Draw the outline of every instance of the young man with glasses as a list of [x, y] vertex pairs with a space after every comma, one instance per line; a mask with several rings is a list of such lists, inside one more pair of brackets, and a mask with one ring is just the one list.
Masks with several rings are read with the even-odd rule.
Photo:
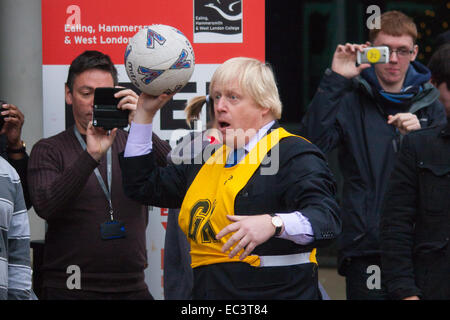
[[380, 278], [380, 253], [379, 226], [381, 207], [388, 180], [403, 137], [409, 132], [422, 128], [446, 122], [444, 110], [438, 99], [438, 91], [429, 83], [430, 71], [423, 65], [415, 60], [419, 49], [416, 43], [417, 33], [416, 25], [411, 18], [398, 11], [390, 11], [381, 15], [381, 28], [370, 30], [369, 37], [371, 46], [389, 46], [390, 57], [389, 63], [372, 65], [366, 64], [355, 66], [357, 51], [362, 51], [370, 43], [338, 45], [333, 57], [331, 69], [327, 69], [302, 123], [302, 134], [325, 152], [329, 152], [339, 146], [339, 164], [344, 179], [341, 205], [343, 224], [343, 231], [338, 241], [338, 255], [339, 273], [346, 277], [347, 299], [386, 299], [388, 295]]

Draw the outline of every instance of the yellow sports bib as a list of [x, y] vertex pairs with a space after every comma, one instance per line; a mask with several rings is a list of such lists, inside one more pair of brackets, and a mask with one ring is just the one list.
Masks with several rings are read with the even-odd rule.
[[[259, 166], [270, 149], [282, 139], [292, 135], [282, 128], [278, 128], [262, 138], [252, 150], [236, 166], [225, 168], [225, 162], [232, 149], [224, 145], [203, 165], [187, 192], [183, 201], [179, 216], [179, 225], [188, 238], [191, 248], [192, 267], [219, 263], [241, 261], [239, 257], [240, 253], [230, 259], [227, 252], [223, 253], [221, 248], [231, 236], [231, 233], [220, 240], [215, 239], [218, 232], [231, 223], [225, 215], [234, 215], [234, 206], [235, 198], [239, 191], [243, 189]], [[258, 255], [250, 255], [242, 261], [254, 266], [259, 266], [260, 262]]]

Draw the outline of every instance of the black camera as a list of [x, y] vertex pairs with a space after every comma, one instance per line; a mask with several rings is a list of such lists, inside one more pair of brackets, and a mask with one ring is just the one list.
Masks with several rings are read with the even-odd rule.
[[99, 87], [95, 89], [94, 96], [93, 126], [98, 127], [104, 128], [106, 130], [110, 130], [114, 128], [124, 128], [128, 126], [129, 110], [122, 110], [116, 108], [121, 98], [115, 98], [114, 95], [117, 92], [124, 90], [124, 88]]

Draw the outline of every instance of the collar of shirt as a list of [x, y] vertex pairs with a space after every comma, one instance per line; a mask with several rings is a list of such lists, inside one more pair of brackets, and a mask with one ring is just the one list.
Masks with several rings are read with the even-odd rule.
[[[245, 155], [251, 151], [253, 147], [255, 147], [261, 138], [265, 136], [269, 129], [274, 125], [275, 121], [276, 120], [272, 120], [261, 128], [258, 131], [252, 138], [243, 148], [246, 152], [239, 152], [235, 163], [232, 159], [227, 160], [227, 163], [231, 163], [235, 164], [240, 162], [244, 157]], [[230, 157], [234, 154], [232, 153], [234, 152], [230, 153]]]
[[250, 152], [253, 147], [258, 143], [261, 138], [265, 136], [269, 129], [274, 125], [275, 121], [276, 120], [273, 120], [271, 121], [258, 130], [257, 134], [244, 146], [244, 149], [248, 152]]

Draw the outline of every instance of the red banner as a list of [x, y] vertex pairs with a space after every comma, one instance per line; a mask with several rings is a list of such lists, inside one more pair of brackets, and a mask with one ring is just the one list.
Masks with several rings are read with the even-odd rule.
[[[261, 61], [265, 59], [265, 12], [264, 0], [236, 1], [220, 9], [221, 1], [201, 1], [135, 0], [131, 1], [91, 0], [42, 0], [43, 65], [69, 65], [74, 58], [85, 50], [97, 50], [109, 53], [115, 64], [123, 64], [124, 51], [128, 41], [140, 28], [154, 24], [164, 24], [173, 26], [183, 32], [191, 42], [194, 48], [197, 64], [217, 64], [237, 55], [257, 58]], [[237, 20], [229, 14], [241, 4], [241, 13], [237, 18], [241, 17], [241, 43], [195, 43], [194, 38], [194, 33], [203, 29], [229, 31], [233, 31], [234, 27], [221, 24], [220, 19], [213, 20], [215, 14], [220, 18], [219, 14], [228, 19]], [[201, 8], [196, 11], [200, 4]]]

